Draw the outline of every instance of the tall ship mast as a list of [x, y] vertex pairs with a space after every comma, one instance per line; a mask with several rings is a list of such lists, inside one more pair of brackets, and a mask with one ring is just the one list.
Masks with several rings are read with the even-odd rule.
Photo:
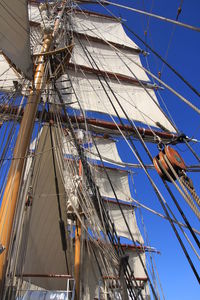
[[[152, 17], [195, 31], [200, 31], [197, 27], [164, 17], [118, 3], [107, 1], [66, 0], [44, 1], [8, 0], [1, 3], [0, 37], [0, 115], [1, 119], [0, 138], [1, 145], [0, 154], [1, 175], [0, 186], [1, 195], [0, 226], [0, 300], [48, 300], [52, 299], [73, 300], [124, 300], [135, 299], [139, 300], [166, 299], [154, 259], [161, 253], [149, 240], [143, 220], [142, 209], [167, 221], [183, 254], [196, 282], [200, 284], [199, 263], [200, 233], [196, 227], [200, 218], [198, 188], [199, 156], [193, 144], [198, 142], [195, 135], [191, 136], [181, 133], [176, 123], [176, 118], [171, 115], [161, 95], [163, 89], [168, 90], [195, 114], [200, 114], [200, 108], [162, 80], [161, 72], [157, 76], [141, 63], [141, 58], [147, 61], [148, 51], [157, 55], [196, 96], [200, 96], [199, 92], [162, 57], [144, 41], [144, 49], [140, 48], [125, 32], [130, 29], [124, 19], [115, 15], [112, 5]], [[163, 212], [155, 210], [151, 204], [146, 205], [141, 201], [140, 188], [151, 200], [156, 198]], [[187, 156], [180, 151], [181, 147], [187, 148]], [[180, 4], [177, 16], [182, 12]]]

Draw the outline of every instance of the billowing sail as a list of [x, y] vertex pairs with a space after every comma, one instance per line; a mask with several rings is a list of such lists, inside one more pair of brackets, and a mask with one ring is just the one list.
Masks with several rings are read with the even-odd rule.
[[[102, 137], [95, 137], [93, 142], [92, 143], [91, 147], [89, 147], [87, 154], [90, 158], [97, 161], [101, 161], [101, 160], [105, 162], [117, 164], [118, 163], [122, 163], [121, 159], [118, 152], [115, 141], [109, 138], [105, 139]], [[100, 158], [99, 156], [100, 153]]]
[[164, 115], [160, 110], [157, 100], [155, 96], [155, 92], [151, 89], [148, 89], [148, 94], [143, 87], [135, 86], [132, 84], [119, 82], [116, 80], [110, 79], [106, 82], [102, 79], [99, 80], [95, 74], [87, 74], [83, 71], [80, 70], [76, 72], [70, 70], [67, 75], [62, 75], [57, 81], [57, 86], [60, 90], [65, 103], [75, 109], [80, 109], [80, 107], [84, 110], [99, 112], [116, 116], [118, 115], [123, 118], [127, 118], [127, 116], [135, 120], [158, 128], [158, 122], [170, 131], [175, 131]]
[[1, 1], [1, 7], [0, 30], [0, 48], [6, 56], [10, 60], [11, 64], [15, 66], [17, 70], [20, 70], [27, 78], [31, 79], [33, 75], [32, 61], [31, 56], [29, 36], [29, 26], [28, 17], [27, 0], [18, 0], [14, 1], [10, 0]]
[[[92, 173], [93, 173], [96, 184], [99, 189], [101, 194], [104, 198], [105, 203], [106, 207], [115, 226], [116, 231], [119, 236], [127, 238], [131, 240], [133, 238], [137, 242], [143, 244], [144, 242], [140, 232], [137, 225], [134, 209], [131, 203], [131, 197], [128, 180], [128, 174], [125, 170], [113, 169], [106, 167], [104, 171], [104, 169], [96, 164], [102, 161], [101, 160], [97, 151], [97, 148], [102, 158], [103, 162], [108, 162], [117, 163], [121, 162], [119, 155], [117, 150], [115, 141], [107, 138], [99, 137], [95, 137], [85, 145], [88, 146], [84, 148], [86, 157], [93, 159], [93, 168]], [[78, 153], [76, 149], [72, 139], [70, 139], [70, 135], [64, 138], [64, 154], [68, 157], [74, 159], [78, 158]], [[107, 175], [111, 181], [111, 183], [118, 199], [119, 200], [125, 200], [120, 202], [120, 204], [129, 227], [131, 234], [128, 230], [127, 225], [121, 212], [114, 193], [110, 184], [108, 180]], [[65, 178], [71, 178], [70, 173], [65, 171]], [[68, 179], [66, 186], [70, 185], [69, 181]], [[106, 170], [107, 174], [106, 176], [105, 170]], [[84, 136], [81, 130], [82, 135]]]
[[[163, 289], [156, 285], [153, 259], [146, 264], [145, 251], [155, 252], [143, 238], [136, 220], [137, 209], [134, 205], [130, 174], [136, 165], [134, 160], [138, 160], [143, 169], [154, 169], [147, 161], [148, 157], [143, 155], [142, 146], [154, 155], [156, 145], [146, 148], [145, 141], [154, 141], [159, 148], [167, 143], [178, 143], [190, 139], [169, 132], [177, 132], [166, 113], [167, 109], [164, 104], [160, 105], [157, 98], [159, 86], [152, 84], [139, 57], [146, 54], [128, 36], [123, 28], [121, 19], [77, 8], [79, 3], [93, 3], [94, 1], [84, 1], [2, 0], [1, 4], [0, 39], [0, 65], [1, 117], [8, 123], [3, 125], [1, 159], [2, 170], [1, 191], [5, 189], [6, 171], [8, 165], [19, 166], [22, 174], [18, 177], [18, 168], [9, 168], [8, 184], [13, 180], [12, 188], [16, 191], [16, 209], [13, 204], [13, 218], [8, 218], [12, 234], [7, 239], [8, 226], [1, 225], [4, 239], [0, 240], [0, 254], [5, 250], [6, 270], [3, 275], [5, 279], [5, 293], [16, 291], [16, 299], [28, 300], [40, 297], [53, 298], [64, 298], [67, 294], [66, 287], [68, 278], [76, 281], [76, 297], [83, 300], [100, 299], [138, 299], [150, 300], [149, 284], [154, 295]], [[17, 147], [13, 150], [21, 119], [23, 135], [17, 137], [17, 146], [24, 149], [23, 155], [17, 155]], [[23, 146], [22, 141], [33, 128], [32, 145]], [[1, 212], [6, 212], [10, 205], [5, 194]], [[45, 52], [41, 53], [42, 46], [51, 33], [50, 43]], [[32, 79], [32, 69], [37, 71], [34, 77], [39, 81], [34, 90]], [[124, 154], [120, 157], [117, 148], [119, 144]], [[123, 156], [133, 164], [122, 162]], [[161, 132], [150, 127], [155, 127], [167, 132]], [[10, 241], [9, 247], [4, 243], [6, 239]], [[150, 180], [154, 187], [157, 182]], [[134, 140], [139, 138], [142, 143]], [[145, 207], [137, 201], [139, 206]], [[28, 292], [19, 291], [24, 289]]]

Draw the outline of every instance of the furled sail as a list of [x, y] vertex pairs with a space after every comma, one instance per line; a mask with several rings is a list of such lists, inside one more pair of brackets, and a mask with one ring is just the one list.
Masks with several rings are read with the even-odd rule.
[[29, 36], [29, 26], [28, 17], [27, 0], [18, 0], [14, 1], [10, 0], [1, 1], [1, 7], [0, 30], [0, 48], [6, 56], [10, 61], [11, 65], [15, 66], [17, 70], [21, 71], [27, 78], [31, 79], [33, 75], [32, 61], [31, 56]]

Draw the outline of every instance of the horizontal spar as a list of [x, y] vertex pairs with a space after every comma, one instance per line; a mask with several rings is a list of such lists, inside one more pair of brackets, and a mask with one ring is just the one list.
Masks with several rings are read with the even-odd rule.
[[60, 279], [67, 278], [73, 278], [72, 275], [66, 274], [35, 274], [31, 273], [33, 274], [29, 273], [31, 274], [20, 274], [18, 275], [17, 273], [16, 277], [27, 277], [31, 278], [35, 277], [38, 278], [36, 277], [41, 278], [59, 278], [57, 279], [62, 278]]
[[[102, 129], [102, 133], [104, 133], [103, 129], [106, 130], [111, 130], [114, 135], [120, 134], [118, 129], [125, 131], [137, 137], [137, 132], [133, 127], [128, 125], [116, 124], [112, 122], [93, 118], [85, 118], [81, 116], [73, 117], [75, 116], [69, 116], [73, 124], [78, 122], [84, 126], [86, 123], [91, 126], [90, 130], [94, 132], [96, 127], [98, 127], [98, 132], [101, 127]], [[152, 143], [158, 142], [155, 138], [156, 136], [165, 141], [171, 142], [175, 144], [183, 142], [183, 138], [191, 142], [191, 139], [185, 136], [182, 138], [175, 134], [168, 132], [153, 130], [148, 129], [140, 127], [136, 127], [138, 132], [144, 139], [150, 139]], [[18, 118], [19, 122], [24, 113], [24, 109], [22, 107], [19, 112], [19, 106], [4, 105], [0, 105], [0, 112], [2, 120], [7, 121], [14, 119], [16, 120], [16, 115]], [[48, 111], [43, 112], [37, 111], [36, 116], [39, 119], [43, 114], [42, 121], [47, 122], [51, 120], [55, 120], [57, 114], [50, 112], [46, 112]], [[64, 114], [60, 114], [60, 118], [63, 123], [66, 123], [66, 118]]]
[[[103, 276], [103, 279], [106, 280], [118, 280], [121, 278], [117, 276], [111, 276], [107, 275], [109, 276]], [[134, 280], [139, 281], [144, 281], [144, 282], [148, 281], [148, 278], [144, 277], [133, 277]]]

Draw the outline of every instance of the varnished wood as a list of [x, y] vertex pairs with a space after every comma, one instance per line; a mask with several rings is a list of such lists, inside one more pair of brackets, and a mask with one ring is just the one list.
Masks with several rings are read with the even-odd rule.
[[[80, 298], [80, 268], [81, 262], [80, 264], [81, 258], [81, 232], [82, 234], [81, 223], [80, 221], [77, 217], [76, 221], [75, 240], [75, 250], [74, 269], [75, 287], [76, 294], [75, 292], [76, 298], [76, 300], [79, 300]], [[79, 176], [82, 176], [82, 165], [80, 160], [79, 163]]]
[[75, 254], [74, 271], [75, 284], [76, 296], [76, 300], [79, 300], [80, 298], [80, 266], [81, 248], [81, 224], [78, 218], [76, 223], [75, 238]]
[[[7, 183], [5, 189], [0, 212], [0, 243], [6, 248], [4, 252], [0, 255], [0, 287], [2, 292], [3, 283], [4, 275], [6, 267], [6, 263], [8, 252], [11, 236], [12, 226], [14, 218], [15, 210], [19, 191], [20, 183], [22, 176], [25, 157], [29, 146], [33, 128], [38, 104], [40, 100], [43, 82], [43, 75], [45, 71], [45, 64], [43, 54], [38, 59], [34, 79], [34, 87], [30, 94], [24, 113], [18, 135], [14, 151], [13, 156], [21, 159], [12, 161], [10, 169], [8, 175]], [[43, 45], [42, 52], [45, 52], [49, 50], [52, 40], [52, 35], [45, 35]]]

